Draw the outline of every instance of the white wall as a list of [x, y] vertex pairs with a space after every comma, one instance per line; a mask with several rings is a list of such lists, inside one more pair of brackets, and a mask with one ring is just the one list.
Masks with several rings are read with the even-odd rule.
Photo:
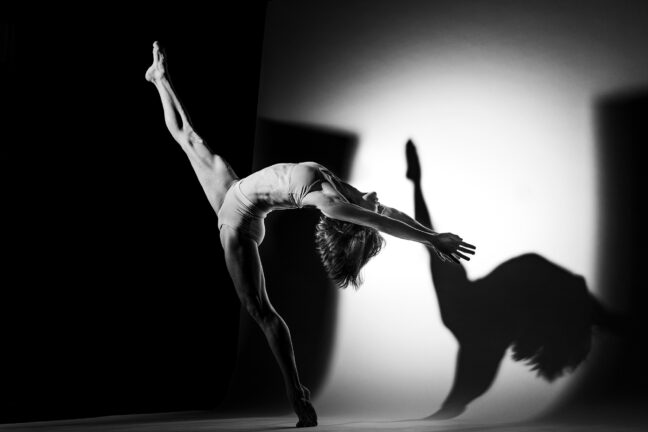
[[[358, 134], [360, 142], [351, 182], [362, 190], [376, 190], [383, 203], [413, 214], [412, 186], [405, 178], [404, 144], [410, 137], [417, 145], [423, 169], [423, 187], [437, 230], [455, 232], [479, 247], [477, 256], [465, 266], [471, 279], [485, 275], [504, 260], [526, 252], [536, 252], [586, 278], [593, 293], [598, 290], [595, 278], [597, 209], [593, 104], [595, 97], [647, 82], [648, 70], [642, 43], [648, 33], [641, 28], [642, 16], [630, 7], [620, 10], [611, 3], [588, 3], [587, 10], [529, 2], [302, 1], [276, 0], [269, 3], [258, 115], [274, 119], [335, 127]], [[320, 415], [364, 413], [375, 417], [426, 416], [438, 407], [452, 383], [456, 343], [440, 320], [427, 263], [427, 252], [419, 245], [388, 237], [388, 247], [365, 268], [365, 283], [359, 292], [342, 291], [335, 355], [327, 386], [315, 402]], [[491, 391], [471, 405], [463, 419], [517, 420], [539, 413], [558, 398], [574, 376], [549, 385], [507, 358]]]

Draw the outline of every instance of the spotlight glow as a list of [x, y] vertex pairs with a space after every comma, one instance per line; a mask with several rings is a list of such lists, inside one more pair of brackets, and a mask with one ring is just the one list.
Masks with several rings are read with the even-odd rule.
[[[314, 115], [333, 124], [351, 123], [362, 138], [352, 181], [363, 190], [377, 190], [382, 201], [413, 215], [413, 195], [411, 183], [405, 179], [404, 143], [411, 137], [417, 145], [422, 164], [424, 191], [436, 230], [456, 232], [479, 247], [477, 256], [466, 267], [471, 280], [482, 276], [507, 259], [533, 250], [591, 279], [594, 257], [595, 201], [592, 142], [587, 99], [580, 104], [569, 103], [569, 96], [532, 83], [523, 74], [504, 69], [494, 77], [489, 77], [474, 64], [467, 63], [441, 69], [434, 64], [422, 64], [406, 77], [393, 74], [382, 76], [378, 87], [390, 90], [359, 99], [349, 88], [326, 111], [320, 110]], [[344, 392], [346, 399], [361, 400], [373, 414], [385, 413], [383, 406], [400, 407], [401, 415], [422, 416], [430, 414], [440, 405], [452, 383], [457, 343], [441, 322], [429, 270], [426, 251], [418, 245], [388, 237], [388, 248], [365, 268], [365, 284], [359, 292], [343, 292], [336, 361], [328, 388], [317, 403], [324, 409], [345, 409], [337, 404]], [[506, 358], [495, 384], [487, 394], [472, 404], [463, 418], [497, 417], [508, 420], [521, 419], [537, 413], [559, 395], [569, 378], [550, 385], [536, 378], [527, 368]]]
[[[333, 127], [355, 133], [361, 138], [351, 182], [361, 190], [376, 190], [382, 202], [413, 215], [413, 187], [405, 177], [404, 143], [411, 138], [417, 146], [423, 170], [423, 190], [436, 230], [456, 232], [478, 247], [476, 257], [465, 266], [471, 280], [485, 275], [504, 260], [533, 251], [586, 278], [590, 291], [597, 292], [594, 272], [597, 223], [592, 98], [617, 86], [636, 83], [642, 69], [629, 64], [621, 48], [594, 46], [581, 25], [571, 33], [563, 29], [548, 37], [544, 22], [556, 19], [552, 11], [537, 11], [507, 3], [506, 14], [496, 8], [466, 10], [459, 6], [436, 10], [431, 2], [383, 2], [369, 15], [353, 1], [342, 11], [325, 2], [278, 2], [269, 8], [258, 114], [271, 118]], [[327, 386], [315, 402], [321, 415], [371, 414], [377, 417], [426, 416], [437, 410], [452, 384], [457, 343], [441, 321], [429, 271], [427, 253], [422, 246], [389, 237], [387, 248], [365, 267], [365, 283], [358, 292], [342, 291], [336, 349]], [[506, 356], [492, 389], [470, 405], [463, 419], [503, 421], [525, 419], [549, 407], [580, 372], [549, 384]], [[625, 64], [626, 77], [620, 74], [619, 64]]]

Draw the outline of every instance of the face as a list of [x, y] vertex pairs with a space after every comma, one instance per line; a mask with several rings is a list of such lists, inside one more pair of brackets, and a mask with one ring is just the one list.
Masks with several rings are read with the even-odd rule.
[[378, 211], [378, 206], [379, 202], [377, 194], [375, 191], [371, 191], [362, 195], [360, 205], [365, 208], [374, 212]]

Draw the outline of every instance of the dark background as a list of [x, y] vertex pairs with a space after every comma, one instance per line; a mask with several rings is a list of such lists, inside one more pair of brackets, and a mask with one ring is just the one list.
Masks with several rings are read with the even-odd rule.
[[[1, 304], [0, 423], [119, 414], [214, 409], [225, 399], [229, 382], [234, 375], [239, 331], [239, 304], [224, 267], [213, 211], [204, 197], [184, 155], [165, 129], [157, 91], [142, 78], [151, 61], [151, 44], [156, 39], [168, 48], [171, 75], [199, 133], [232, 164], [241, 177], [252, 170], [258, 90], [266, 1], [220, 2], [217, 8], [152, 10], [145, 14], [111, 9], [39, 11], [38, 18], [0, 20], [0, 71], [2, 107], [3, 280]], [[565, 417], [582, 416], [643, 417], [648, 406], [648, 374], [645, 367], [646, 287], [642, 269], [645, 264], [645, 179], [642, 151], [646, 144], [647, 90], [639, 89], [603, 96], [595, 102], [602, 191], [600, 277], [606, 281], [606, 295], [623, 297], [620, 302], [630, 305], [631, 326], [624, 336], [607, 343], [605, 356], [556, 414]]]
[[159, 40], [169, 51], [170, 73], [200, 135], [228, 159], [240, 176], [250, 174], [266, 3], [262, 1], [222, 2], [216, 8], [160, 8], [139, 14], [129, 10], [104, 8], [39, 11], [36, 18], [4, 18], [0, 24], [3, 115], [2, 166], [3, 220], [3, 269], [0, 380], [0, 423], [131, 413], [211, 409], [223, 400], [235, 361], [240, 306], [225, 270], [215, 217], [184, 155], [165, 129], [158, 93], [143, 77], [151, 62], [152, 41]]

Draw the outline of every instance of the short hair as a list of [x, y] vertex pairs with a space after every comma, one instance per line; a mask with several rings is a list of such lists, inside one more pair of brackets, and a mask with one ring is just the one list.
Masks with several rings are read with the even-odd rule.
[[316, 228], [315, 240], [318, 253], [326, 271], [331, 279], [341, 288], [351, 285], [357, 290], [362, 283], [361, 270], [366, 263], [380, 252], [386, 242], [376, 229], [334, 219], [322, 214]]

